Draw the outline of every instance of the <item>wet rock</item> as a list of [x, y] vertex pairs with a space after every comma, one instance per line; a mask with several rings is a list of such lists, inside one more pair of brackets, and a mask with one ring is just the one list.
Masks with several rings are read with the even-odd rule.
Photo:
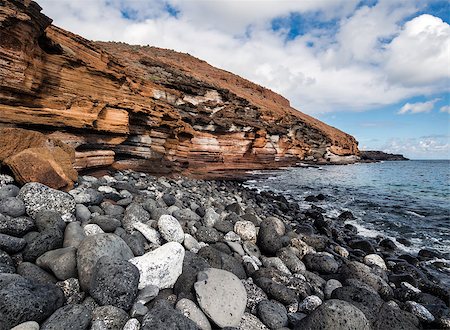
[[198, 274], [198, 280], [194, 285], [198, 303], [203, 311], [214, 323], [220, 327], [232, 326], [238, 326], [245, 309], [247, 301], [247, 294], [244, 286], [234, 274], [223, 270], [212, 268], [203, 271]]
[[257, 306], [257, 314], [259, 318], [268, 328], [273, 329], [278, 329], [288, 325], [288, 317], [286, 309], [283, 305], [275, 301], [264, 300], [259, 302]]
[[353, 305], [344, 301], [332, 299], [325, 302], [305, 318], [301, 321], [301, 325], [296, 328], [299, 329], [323, 329], [346, 330], [352, 329], [357, 330], [370, 330], [371, 328], [369, 322], [363, 313]]
[[380, 246], [385, 248], [385, 249], [393, 251], [397, 249], [397, 246], [394, 241], [388, 238], [384, 238], [386, 239], [381, 240], [379, 244]]
[[150, 284], [157, 286], [160, 289], [171, 288], [175, 283], [182, 272], [183, 262], [185, 251], [182, 245], [176, 242], [169, 242], [156, 249], [141, 256], [130, 259], [129, 261], [137, 267], [140, 273], [139, 290]]
[[338, 218], [342, 221], [351, 220], [355, 219], [354, 214], [353, 216], [352, 212], [348, 211], [345, 211], [341, 213]]
[[73, 305], [67, 305], [58, 309], [42, 324], [41, 329], [46, 330], [77, 329], [83, 330], [88, 328], [91, 318], [91, 314], [87, 308], [81, 305]]
[[138, 293], [139, 271], [134, 265], [127, 261], [114, 259], [107, 256], [99, 258], [93, 270], [89, 293], [101, 305], [111, 305], [128, 311], [131, 307]]
[[36, 261], [37, 265], [45, 269], [51, 270], [54, 275], [60, 280], [65, 280], [69, 278], [73, 278], [77, 276], [76, 265], [76, 248], [72, 247], [66, 247], [68, 248], [63, 248], [49, 251], [40, 256]]
[[128, 260], [132, 258], [133, 254], [131, 250], [121, 238], [113, 234], [101, 234], [90, 236], [83, 240], [78, 249], [77, 257], [78, 276], [82, 290], [86, 292], [89, 288], [92, 276], [92, 272], [95, 265], [101, 257], [106, 256], [120, 260]]

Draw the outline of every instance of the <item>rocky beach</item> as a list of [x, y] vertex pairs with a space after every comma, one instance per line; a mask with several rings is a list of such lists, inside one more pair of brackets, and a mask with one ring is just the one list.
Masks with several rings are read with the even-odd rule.
[[7, 174], [0, 175], [0, 329], [284, 329], [433, 329], [450, 327], [449, 291], [422, 268], [419, 262], [436, 257], [436, 252], [424, 249], [416, 255], [404, 254], [391, 239], [370, 239], [359, 236], [356, 228], [343, 222], [354, 215], [346, 210], [336, 218], [324, 217], [323, 210], [314, 203], [328, 197], [320, 194], [307, 197], [312, 207], [304, 211], [281, 195], [268, 192], [259, 192], [232, 181], [208, 181], [183, 178], [156, 177], [133, 171], [116, 171], [100, 177], [79, 176], [74, 188], [65, 193], [38, 183], [28, 183], [21, 187]]

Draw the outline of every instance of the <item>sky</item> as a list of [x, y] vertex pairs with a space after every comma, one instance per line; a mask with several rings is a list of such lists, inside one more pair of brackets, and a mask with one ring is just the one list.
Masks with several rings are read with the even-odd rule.
[[232, 72], [280, 93], [290, 100], [292, 106], [354, 136], [359, 142], [360, 149], [401, 153], [412, 159], [450, 159], [450, 1], [444, 0], [172, 0], [38, 0], [45, 14], [54, 19], [54, 24], [91, 40], [116, 41], [167, 48], [187, 53], [204, 60], [215, 66]]

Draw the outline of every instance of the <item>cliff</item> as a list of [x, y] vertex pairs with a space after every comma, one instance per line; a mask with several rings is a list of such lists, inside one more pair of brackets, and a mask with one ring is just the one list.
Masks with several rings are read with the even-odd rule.
[[395, 154], [387, 153], [380, 151], [360, 151], [360, 157], [361, 161], [402, 161], [409, 160], [409, 159], [400, 154]]
[[230, 73], [213, 67], [189, 55], [153, 47], [132, 46], [120, 43], [93, 42], [52, 25], [51, 20], [40, 12], [41, 8], [35, 2], [22, 0], [8, 0], [0, 5], [0, 125], [38, 130], [50, 138], [60, 140], [75, 148], [75, 166], [78, 170], [101, 166], [111, 166], [117, 169], [129, 168], [155, 173], [180, 173], [197, 176], [223, 176], [238, 170], [273, 168], [294, 164], [301, 160], [333, 162], [359, 153], [357, 143], [353, 137], [292, 108], [286, 99], [271, 91]]

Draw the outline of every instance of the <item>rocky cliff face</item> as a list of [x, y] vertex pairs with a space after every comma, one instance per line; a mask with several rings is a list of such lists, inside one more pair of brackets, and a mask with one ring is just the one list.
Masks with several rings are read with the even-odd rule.
[[156, 173], [180, 172], [186, 174], [206, 176], [220, 176], [238, 170], [272, 168], [293, 164], [301, 160], [335, 161], [339, 158], [358, 154], [357, 144], [354, 138], [290, 107], [289, 102], [282, 96], [230, 73], [213, 67], [189, 55], [152, 47], [131, 46], [126, 44], [92, 42], [52, 25], [49, 18], [40, 13], [41, 9], [36, 3], [23, 0], [7, 0], [0, 5], [0, 125], [31, 128], [69, 144], [76, 149], [76, 169], [83, 169], [95, 166], [112, 166], [119, 169], [130, 168]]

